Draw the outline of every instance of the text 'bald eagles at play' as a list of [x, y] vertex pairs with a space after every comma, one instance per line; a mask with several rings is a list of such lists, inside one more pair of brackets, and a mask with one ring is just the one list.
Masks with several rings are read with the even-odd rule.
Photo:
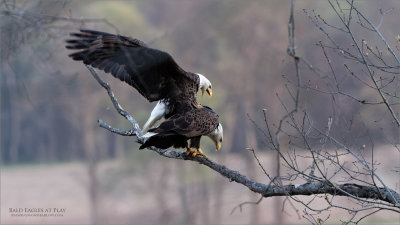
[[[197, 101], [197, 93], [200, 89], [203, 96], [206, 91], [212, 97], [212, 87], [210, 81], [201, 74], [188, 72], [181, 68], [168, 53], [148, 47], [145, 43], [139, 40], [119, 35], [115, 35], [103, 32], [82, 29], [80, 33], [70, 33], [74, 39], [68, 40], [66, 48], [78, 51], [68, 56], [73, 59], [102, 70], [127, 83], [133, 87], [150, 102], [158, 101], [143, 129], [144, 144], [140, 145], [140, 149], [152, 146], [164, 149], [171, 147], [180, 148], [186, 148], [186, 154], [199, 155], [205, 156], [200, 148], [200, 140], [203, 135], [210, 137], [219, 151], [223, 138], [223, 129], [218, 120], [219, 116], [209, 107], [200, 105]], [[167, 119], [157, 127], [152, 128], [156, 121], [163, 117]]]

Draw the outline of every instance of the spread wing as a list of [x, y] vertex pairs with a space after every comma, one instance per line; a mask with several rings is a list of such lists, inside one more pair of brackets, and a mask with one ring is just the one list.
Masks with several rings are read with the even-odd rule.
[[137, 39], [97, 31], [87, 30], [81, 30], [81, 33], [70, 33], [76, 39], [67, 40], [66, 49], [79, 50], [69, 56], [73, 59], [102, 70], [127, 83], [135, 88], [146, 98], [150, 101], [155, 101], [166, 98], [174, 98], [184, 91], [179, 89], [185, 88], [184, 82], [196, 82], [195, 75], [187, 72], [180, 68], [171, 56], [165, 52], [147, 47], [145, 43]]
[[186, 137], [186, 138], [190, 138], [208, 134], [215, 130], [218, 125], [218, 115], [214, 111], [207, 107], [199, 108], [195, 108], [182, 114], [176, 114], [164, 122], [158, 127], [150, 130], [152, 132], [158, 133], [160, 134], [173, 132]]

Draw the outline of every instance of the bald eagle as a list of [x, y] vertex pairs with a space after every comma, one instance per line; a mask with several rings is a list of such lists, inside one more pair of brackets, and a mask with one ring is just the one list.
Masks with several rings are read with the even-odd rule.
[[[210, 81], [201, 74], [189, 72], [182, 69], [168, 53], [148, 47], [145, 43], [137, 39], [91, 30], [80, 30], [80, 33], [70, 33], [75, 39], [67, 40], [66, 48], [79, 51], [68, 55], [73, 59], [102, 70], [127, 83], [133, 87], [150, 102], [158, 101], [144, 127], [144, 131], [151, 130], [144, 136], [146, 140], [141, 148], [152, 146], [160, 148], [167, 148], [171, 146], [187, 148], [186, 154], [204, 155], [199, 148], [201, 135], [207, 135], [212, 139], [219, 151], [222, 140], [222, 126], [218, 121], [218, 115], [208, 107], [203, 107], [198, 103], [196, 98], [198, 90], [206, 92], [212, 97], [212, 87]], [[167, 119], [157, 128], [149, 129], [163, 116]], [[191, 141], [190, 148], [187, 143], [187, 139]]]
[[168, 53], [155, 49], [150, 48], [143, 42], [137, 39], [107, 33], [98, 31], [86, 30], [81, 30], [81, 33], [70, 34], [78, 39], [67, 40], [67, 48], [80, 51], [69, 55], [75, 60], [80, 60], [87, 64], [111, 74], [122, 81], [124, 81], [135, 88], [145, 97], [151, 102], [158, 101], [149, 118], [145, 124], [142, 131], [145, 132], [153, 126], [157, 121], [163, 117], [167, 118], [174, 113], [176, 102], [182, 101], [182, 98], [194, 101], [198, 90], [201, 90], [203, 96], [205, 92], [212, 96], [212, 86], [210, 81], [204, 76], [198, 73], [187, 72], [180, 68], [174, 60]]
[[[205, 135], [209, 137], [213, 140], [217, 150], [220, 150], [223, 139], [223, 130], [222, 126], [218, 121], [218, 115], [210, 108], [206, 106], [200, 108], [193, 108], [180, 114], [175, 114], [165, 121], [166, 122], [161, 123], [159, 127], [151, 129], [143, 137], [146, 139], [144, 144], [140, 145], [140, 149], [152, 146], [164, 149], [168, 148], [172, 146], [175, 148], [187, 148], [186, 154], [192, 154], [193, 156], [200, 155], [205, 156], [200, 147], [200, 140], [202, 135]], [[190, 148], [187, 142], [190, 138]]]

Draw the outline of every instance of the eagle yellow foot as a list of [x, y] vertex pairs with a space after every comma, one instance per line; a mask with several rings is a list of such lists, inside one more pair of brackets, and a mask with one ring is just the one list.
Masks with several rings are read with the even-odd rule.
[[207, 157], [206, 154], [205, 155], [199, 147], [195, 153], [193, 153], [193, 156], [199, 155], [205, 157]]
[[199, 147], [199, 149], [187, 148], [186, 152], [184, 153], [187, 155], [193, 155], [191, 156], [196, 157], [197, 155], [205, 157], [207, 157], [202, 151]]
[[186, 150], [185, 154], [188, 156], [189, 155], [193, 155], [196, 151], [194, 149], [190, 148], [187, 147]]

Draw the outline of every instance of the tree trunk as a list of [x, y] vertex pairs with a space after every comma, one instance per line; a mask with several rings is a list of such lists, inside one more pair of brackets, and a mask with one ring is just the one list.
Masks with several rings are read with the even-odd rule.
[[[83, 118], [84, 116], [84, 123], [83, 123], [85, 131], [84, 141], [85, 143], [85, 149], [84, 149], [86, 157], [88, 177], [89, 179], [88, 189], [89, 193], [90, 207], [91, 212], [90, 213], [91, 224], [98, 224], [99, 220], [98, 214], [99, 192], [98, 188], [97, 167], [97, 155], [94, 146], [94, 134], [93, 127], [94, 121], [92, 116], [88, 113], [84, 113]], [[87, 108], [91, 108], [89, 105], [93, 103], [86, 104]], [[92, 112], [89, 109], [88, 112]]]

